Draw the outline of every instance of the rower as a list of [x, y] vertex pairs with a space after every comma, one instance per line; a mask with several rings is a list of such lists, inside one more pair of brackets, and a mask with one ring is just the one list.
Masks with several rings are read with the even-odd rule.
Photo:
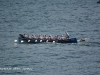
[[70, 39], [69, 38], [69, 35], [67, 31], [66, 33], [66, 38]]
[[62, 34], [61, 39], [64, 40], [64, 36]]
[[46, 40], [46, 35], [43, 35], [42, 40]]
[[53, 39], [51, 35], [49, 35], [48, 38], [48, 40], [52, 40]]
[[31, 37], [29, 38], [34, 39], [35, 39], [33, 33]]
[[37, 35], [36, 38], [36, 40], [40, 40], [40, 35]]
[[29, 37], [29, 35], [25, 34], [24, 33], [24, 37], [27, 38]]
[[57, 35], [52, 39], [56, 41], [57, 39], [58, 41], [58, 35]]
[[31, 37], [34, 38], [34, 34], [33, 33]]
[[25, 37], [21, 34], [19, 34], [20, 39], [21, 38], [23, 38]]
[[41, 40], [43, 37], [42, 35], [41, 37], [41, 33], [39, 37]]

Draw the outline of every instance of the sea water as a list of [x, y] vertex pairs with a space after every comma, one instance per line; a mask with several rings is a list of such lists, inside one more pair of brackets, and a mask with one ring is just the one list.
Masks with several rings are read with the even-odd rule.
[[[99, 3], [98, 5], [96, 0], [0, 0], [0, 75], [100, 75], [100, 5]], [[24, 44], [14, 43], [14, 40], [18, 38], [18, 34], [27, 34], [31, 35], [33, 34], [38, 35], [38, 34], [50, 36], [49, 35], [55, 36], [56, 35], [65, 35], [66, 30], [69, 33], [70, 37], [79, 39], [80, 38], [87, 38], [90, 40], [83, 42], [79, 42], [76, 44], [62, 44], [50, 43], [30, 44]]]

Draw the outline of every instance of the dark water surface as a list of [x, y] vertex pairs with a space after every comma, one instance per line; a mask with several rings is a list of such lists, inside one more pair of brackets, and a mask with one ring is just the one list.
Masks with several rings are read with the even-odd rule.
[[[94, 0], [0, 0], [0, 75], [100, 75], [100, 4], [95, 3], [98, 1]], [[60, 35], [65, 34], [65, 31], [68, 31], [71, 37], [81, 38], [90, 38], [90, 40], [85, 42], [80, 42], [76, 44], [56, 44], [52, 43], [36, 44], [22, 44], [14, 43], [14, 40], [17, 39], [19, 33], [23, 33], [22, 34], [26, 33], [31, 35], [32, 33], [37, 34], [56, 35]]]

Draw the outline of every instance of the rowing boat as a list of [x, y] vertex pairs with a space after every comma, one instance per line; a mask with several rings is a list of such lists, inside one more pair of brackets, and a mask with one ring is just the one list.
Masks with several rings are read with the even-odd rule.
[[35, 38], [30, 38], [23, 36], [25, 35], [19, 34], [18, 41], [20, 43], [30, 43], [34, 44], [39, 43], [49, 42], [58, 43], [77, 43], [77, 39], [76, 38], [72, 38], [62, 39], [52, 39], [44, 38], [46, 39], [37, 38], [39, 39]]

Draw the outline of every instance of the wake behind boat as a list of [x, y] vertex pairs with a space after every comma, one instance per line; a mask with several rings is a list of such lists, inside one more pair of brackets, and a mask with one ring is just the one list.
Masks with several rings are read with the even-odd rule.
[[39, 43], [49, 42], [58, 43], [77, 43], [77, 39], [75, 38], [69, 38], [69, 34], [67, 33], [66, 32], [66, 36], [60, 36], [56, 35], [55, 37], [50, 36], [46, 37], [46, 35], [44, 35], [41, 37], [40, 35], [36, 36], [33, 35], [31, 36], [24, 34], [19, 34], [18, 39], [19, 40], [14, 40], [14, 42], [25, 43], [30, 43], [34, 44]]

